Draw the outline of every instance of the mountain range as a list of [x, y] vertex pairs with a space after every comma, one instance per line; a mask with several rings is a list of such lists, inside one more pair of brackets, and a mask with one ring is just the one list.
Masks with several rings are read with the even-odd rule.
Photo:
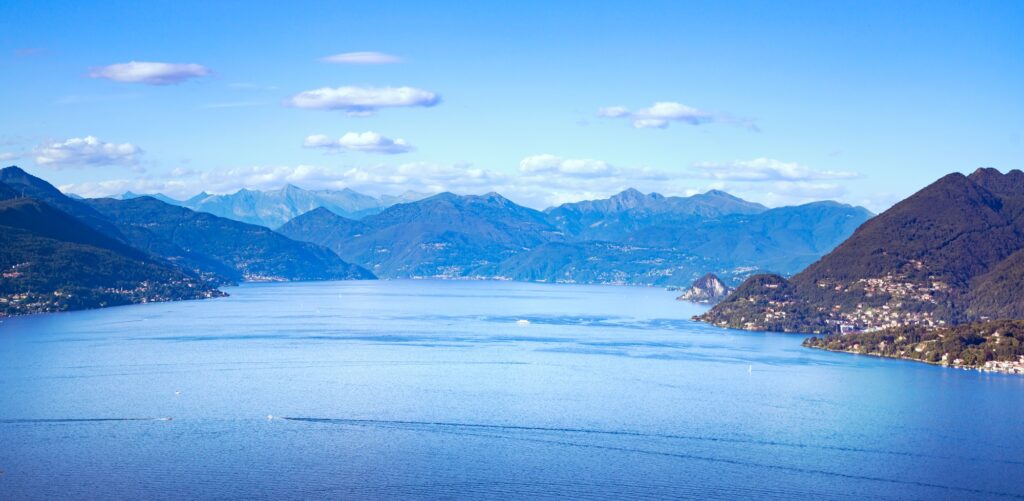
[[266, 228], [170, 205], [153, 198], [81, 200], [66, 196], [47, 182], [14, 166], [0, 170], [0, 316], [99, 307], [133, 303], [214, 297], [226, 295], [216, 287], [242, 280], [374, 279], [373, 274], [362, 268], [345, 262], [331, 251], [312, 244], [294, 241]]
[[277, 228], [294, 217], [321, 207], [348, 218], [357, 219], [377, 213], [394, 204], [419, 200], [428, 195], [409, 191], [397, 196], [372, 197], [346, 188], [340, 191], [326, 190], [305, 190], [290, 184], [278, 190], [261, 191], [242, 189], [232, 194], [214, 195], [203, 192], [183, 201], [176, 200], [159, 193], [148, 195], [126, 192], [116, 198], [124, 200], [148, 196], [169, 204], [176, 205], [238, 221], [273, 228]]
[[[269, 192], [242, 190], [232, 195], [200, 195], [186, 201], [127, 193], [116, 199], [83, 199], [66, 196], [50, 184], [15, 167], [0, 170], [0, 195], [6, 198], [31, 200], [53, 211], [44, 212], [50, 219], [62, 214], [106, 239], [103, 248], [161, 269], [146, 283], [188, 283], [202, 296], [217, 286], [252, 280], [306, 280], [422, 277], [496, 279], [556, 282], [664, 285], [685, 285], [708, 272], [716, 272], [726, 284], [734, 284], [759, 271], [790, 274], [829, 251], [872, 215], [863, 208], [828, 202], [770, 209], [717, 190], [688, 197], [671, 197], [628, 190], [606, 199], [568, 204], [542, 211], [520, 206], [496, 193], [466, 196], [444, 193], [420, 199], [417, 193], [405, 198], [372, 198], [352, 191], [308, 191], [292, 186]], [[62, 277], [88, 274], [70, 258]], [[10, 224], [4, 228], [46, 228], [41, 215], [31, 224]], [[297, 213], [275, 232], [267, 227]], [[0, 267], [24, 264], [12, 255]], [[237, 221], [249, 217], [261, 224]], [[217, 216], [214, 211], [230, 213], [231, 217]], [[29, 245], [21, 257], [31, 257]]]
[[82, 221], [40, 200], [21, 196], [20, 191], [0, 183], [0, 276], [0, 316], [178, 299], [195, 299], [222, 296], [221, 292], [197, 276], [127, 245], [99, 231]]
[[305, 213], [277, 229], [287, 237], [328, 247], [344, 259], [362, 265], [382, 277], [491, 278], [533, 281], [665, 285], [685, 285], [711, 270], [736, 283], [757, 270], [770, 270], [785, 274], [793, 273], [833, 248], [872, 215], [867, 209], [829, 202], [771, 209], [716, 191], [689, 197], [667, 197], [628, 190], [606, 199], [564, 205], [541, 212], [518, 205], [495, 193], [478, 196], [462, 196], [446, 193], [409, 203], [399, 204], [357, 221], [322, 208]]
[[85, 202], [115, 224], [130, 244], [200, 273], [232, 281], [336, 280], [374, 278], [367, 270], [343, 261], [335, 254], [320, 246], [292, 240], [263, 226], [248, 224], [168, 204], [151, 197], [140, 197], [128, 200], [92, 199]]
[[717, 325], [749, 329], [820, 333], [869, 331], [910, 326], [937, 328], [974, 321], [1024, 318], [1024, 297], [1019, 288], [1024, 278], [1024, 172], [1015, 169], [1006, 174], [986, 167], [967, 176], [957, 173], [947, 175], [863, 224], [843, 244], [789, 279], [771, 275], [752, 276], [728, 298], [698, 318]]

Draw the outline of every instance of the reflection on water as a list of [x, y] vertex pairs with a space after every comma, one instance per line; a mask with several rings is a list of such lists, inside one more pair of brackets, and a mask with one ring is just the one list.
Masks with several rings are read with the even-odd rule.
[[1024, 378], [953, 370], [911, 363], [801, 349], [799, 336], [721, 330], [687, 320], [700, 308], [672, 300], [674, 294], [657, 289], [483, 282], [385, 281], [246, 285], [232, 290], [230, 299], [158, 304], [4, 320], [0, 333], [0, 498], [95, 497], [175, 498], [476, 497], [565, 497], [886, 498], [1024, 498], [1024, 429], [1016, 421], [1024, 412]]

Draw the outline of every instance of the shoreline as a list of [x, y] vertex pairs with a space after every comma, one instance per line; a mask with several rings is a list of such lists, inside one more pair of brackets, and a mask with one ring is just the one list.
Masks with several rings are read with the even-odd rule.
[[953, 365], [941, 362], [933, 362], [907, 357], [894, 357], [873, 353], [867, 353], [849, 350], [838, 350], [821, 347], [800, 345], [805, 348], [835, 353], [842, 353], [852, 355], [859, 355], [890, 360], [898, 360], [914, 362], [951, 369], [1011, 375], [1024, 376], [1024, 369], [1010, 369], [995, 367], [971, 366]]

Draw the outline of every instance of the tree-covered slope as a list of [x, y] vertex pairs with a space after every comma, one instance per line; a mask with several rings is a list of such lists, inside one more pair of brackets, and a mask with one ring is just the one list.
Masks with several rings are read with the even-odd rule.
[[[127, 200], [105, 199], [87, 200], [89, 205], [113, 221], [140, 246], [155, 252], [181, 250], [187, 253], [193, 264], [210, 273], [228, 274], [229, 278], [251, 280], [301, 280], [372, 279], [373, 273], [344, 261], [329, 250], [314, 244], [294, 241], [265, 227], [248, 224], [164, 203], [148, 196]], [[204, 266], [203, 262], [213, 262], [216, 266]], [[181, 256], [168, 255], [170, 260]]]
[[73, 199], [65, 195], [49, 183], [28, 173], [16, 166], [0, 169], [0, 183], [4, 184], [19, 195], [34, 198], [78, 219], [87, 225], [111, 237], [118, 239], [122, 237], [116, 228], [101, 215], [81, 201]]
[[[1020, 199], [1024, 189], [1024, 176], [1017, 170], [1004, 175], [993, 169], [980, 169], [971, 175], [949, 174], [859, 227], [849, 239], [787, 282], [792, 291], [792, 305], [781, 307], [792, 330], [807, 332], [832, 332], [844, 328], [856, 330], [908, 325], [935, 327], [988, 318], [1013, 318], [1024, 309], [1024, 295], [1014, 292], [1011, 284], [1023, 273], [1024, 258], [1017, 254], [1024, 248], [1024, 206]], [[709, 322], [735, 327], [764, 329], [772, 327], [767, 315], [778, 315], [780, 307], [759, 302], [765, 291], [753, 286], [741, 289], [700, 318]]]
[[168, 263], [150, 259], [145, 254], [91, 228], [75, 218], [40, 201], [29, 198], [16, 198], [0, 202], [0, 315], [35, 313], [99, 307], [145, 302], [216, 297], [224, 294], [197, 277], [184, 272]]

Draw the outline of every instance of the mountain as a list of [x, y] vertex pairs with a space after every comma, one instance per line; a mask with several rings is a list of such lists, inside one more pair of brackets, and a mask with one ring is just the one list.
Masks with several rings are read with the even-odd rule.
[[300, 215], [321, 207], [348, 218], [359, 219], [365, 216], [378, 213], [388, 206], [424, 198], [422, 194], [407, 192], [399, 196], [386, 196], [379, 199], [359, 193], [347, 188], [339, 191], [326, 190], [312, 191], [302, 189], [292, 185], [287, 185], [279, 190], [265, 191], [257, 191], [244, 189], [230, 195], [209, 195], [204, 192], [183, 202], [168, 202], [202, 212], [208, 213], [242, 222], [275, 228]]
[[57, 209], [42, 201], [26, 197], [17, 197], [0, 202], [0, 316], [7, 315], [59, 311], [159, 301], [215, 297], [225, 295], [200, 279], [167, 263], [149, 258], [146, 254], [100, 232], [76, 218]]
[[301, 216], [278, 229], [283, 234], [296, 240], [320, 242], [347, 260], [363, 265], [381, 276], [392, 277], [458, 277], [477, 276], [477, 269], [503, 260], [515, 254], [558, 238], [557, 230], [547, 223], [543, 213], [517, 205], [494, 192], [479, 196], [459, 196], [449, 193], [442, 193], [417, 202], [396, 205], [356, 222], [320, 210]]
[[478, 275], [512, 280], [569, 283], [592, 283], [622, 285], [676, 285], [687, 283], [709, 270], [718, 270], [744, 277], [750, 270], [732, 268], [722, 271], [723, 263], [711, 257], [693, 255], [672, 249], [645, 247], [614, 242], [592, 241], [576, 242], [556, 241], [545, 243], [532, 249], [516, 253], [504, 260], [481, 268], [476, 271]]
[[161, 193], [149, 194], [137, 194], [130, 191], [127, 191], [122, 194], [113, 198], [121, 200], [128, 200], [143, 197], [150, 197], [171, 205], [183, 205], [183, 202], [171, 198]]
[[818, 332], [858, 331], [915, 325], [931, 328], [977, 320], [1018, 317], [1024, 310], [1024, 296], [1016, 292], [1024, 271], [1024, 173], [1014, 170], [1005, 175], [994, 169], [979, 169], [969, 176], [956, 173], [945, 176], [862, 225], [840, 246], [790, 279], [755, 277], [699, 319], [719, 325], [759, 330]]
[[728, 214], [756, 214], [768, 210], [764, 206], [743, 200], [724, 192], [715, 190], [689, 197], [666, 197], [656, 193], [646, 195], [634, 189], [628, 189], [607, 199], [566, 204], [545, 210], [550, 223], [572, 238], [578, 240], [593, 240], [616, 241], [637, 230], [652, 225], [716, 218]]
[[669, 248], [695, 255], [712, 256], [732, 266], [751, 266], [784, 274], [792, 274], [802, 269], [838, 245], [858, 227], [873, 215], [865, 209], [834, 202], [817, 202], [798, 206], [776, 208], [753, 214], [729, 214], [718, 217], [659, 223], [634, 232], [623, 239], [627, 243], [651, 247]]
[[[684, 285], [709, 272], [719, 273], [729, 283], [738, 283], [759, 269], [793, 273], [831, 249], [871, 215], [866, 210], [834, 203], [825, 203], [769, 210], [718, 191], [687, 198], [644, 195], [632, 189], [608, 199], [563, 206], [543, 213], [517, 205], [499, 195], [459, 196], [448, 193], [411, 203], [397, 205], [356, 222], [325, 210], [313, 210], [283, 225], [278, 231], [289, 237], [326, 246], [348, 260], [360, 264], [385, 277], [464, 277], [580, 283]], [[586, 239], [591, 233], [573, 230], [576, 224], [592, 225], [594, 220], [601, 220], [607, 240]]]
[[379, 199], [383, 207], [387, 207], [401, 203], [406, 203], [413, 202], [427, 198], [431, 196], [431, 194], [408, 190], [398, 195], [381, 195]]
[[123, 237], [115, 227], [101, 215], [81, 201], [73, 199], [65, 195], [49, 183], [28, 173], [16, 166], [0, 169], [0, 182], [17, 193], [43, 202], [78, 219], [87, 225], [113, 238], [123, 240]]
[[340, 243], [346, 242], [355, 237], [361, 236], [369, 231], [369, 227], [366, 223], [341, 216], [325, 208], [321, 207], [312, 210], [286, 223], [277, 230], [281, 234], [297, 240], [313, 243], [328, 248], [341, 248]]
[[310, 280], [373, 279], [373, 275], [366, 270], [346, 262], [325, 248], [308, 243], [294, 241], [265, 227], [248, 224], [168, 204], [148, 196], [126, 200], [106, 199], [92, 199], [87, 201], [88, 205], [112, 220], [134, 245], [201, 272], [234, 280]]
[[630, 218], [632, 228], [641, 227], [630, 232], [613, 220], [605, 219], [607, 234], [621, 234], [617, 241], [578, 241], [570, 237], [557, 244], [546, 244], [517, 255], [495, 267], [492, 275], [519, 280], [543, 280], [584, 283], [646, 284], [683, 286], [709, 272], [716, 273], [727, 285], [737, 284], [758, 271], [771, 271], [783, 274], [794, 274], [834, 248], [872, 215], [867, 210], [833, 202], [820, 202], [794, 207], [783, 207], [752, 214], [728, 214], [716, 216], [651, 217], [636, 225], [630, 208], [621, 212], [619, 221]]
[[728, 287], [714, 274], [709, 273], [695, 281], [684, 293], [677, 298], [679, 300], [700, 303], [717, 303], [726, 297], [733, 290]]
[[20, 193], [1, 182], [0, 183], [0, 201], [13, 199], [21, 197]]

